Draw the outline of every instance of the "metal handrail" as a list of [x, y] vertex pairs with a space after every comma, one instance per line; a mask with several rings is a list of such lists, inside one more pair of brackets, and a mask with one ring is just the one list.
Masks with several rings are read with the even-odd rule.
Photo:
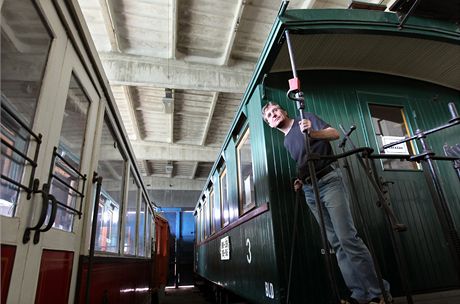
[[62, 184], [76, 193], [80, 196], [84, 196], [84, 194], [77, 189], [72, 186], [65, 181], [61, 178], [53, 173], [52, 176], [54, 178], [57, 180]]
[[55, 156], [56, 156], [61, 160], [73, 171], [78, 175], [81, 177], [86, 179], [86, 176], [82, 174], [71, 164], [64, 158], [58, 153], [57, 154], [57, 149], [55, 146], [54, 150]]
[[[50, 166], [50, 170], [48, 180], [48, 182], [51, 186], [53, 177], [55, 179], [69, 189], [76, 193], [79, 198], [80, 196], [80, 204], [78, 209], [69, 206], [58, 201], [57, 204], [62, 207], [70, 210], [77, 214], [81, 219], [82, 215], [82, 209], [85, 187], [87, 178], [85, 173], [84, 175], [68, 161], [65, 159], [57, 152], [58, 148], [54, 146], [52, 160]], [[58, 176], [53, 173], [54, 167], [56, 164], [56, 158], [63, 162], [70, 170], [77, 174], [79, 180], [83, 182], [82, 186], [82, 190], [80, 191], [63, 180]]]
[[20, 124], [23, 129], [24, 129], [31, 135], [36, 139], [36, 141], [41, 143], [41, 139], [40, 134], [36, 135], [30, 127], [18, 116], [3, 102], [2, 102], [0, 106], [1, 106], [1, 109], [5, 111], [9, 115], [19, 124]]
[[[30, 235], [31, 231], [37, 230], [41, 228], [44, 223], [45, 222], [48, 211], [48, 203], [50, 199], [49, 194], [49, 185], [45, 183], [42, 187], [42, 190], [38, 190], [38, 183], [34, 184], [36, 185], [37, 189], [34, 189], [33, 193], [41, 193], [42, 195], [42, 206], [39, 219], [38, 220], [36, 225], [32, 227], [27, 227], [24, 232], [23, 237], [23, 241], [22, 239], [23, 244], [27, 244], [28, 243], [30, 239]], [[35, 236], [34, 238], [34, 242], [36, 245], [35, 240]]]
[[41, 232], [46, 232], [50, 230], [53, 225], [54, 224], [57, 213], [57, 206], [59, 202], [58, 202], [54, 196], [50, 194], [49, 197], [52, 203], [52, 207], [50, 216], [49, 220], [47, 224], [43, 229], [39, 228], [35, 230], [34, 238], [33, 242], [35, 243], [33, 244], [38, 244]]
[[8, 142], [2, 138], [1, 139], [1, 143], [6, 146], [14, 152], [23, 158], [27, 161], [33, 166], [37, 166], [36, 162], [34, 160], [27, 156], [28, 155], [24, 153], [18, 149], [13, 145]]
[[9, 177], [2, 174], [1, 177], [4, 180], [11, 183], [27, 192], [27, 199], [30, 199], [34, 190], [35, 171], [37, 166], [37, 162], [40, 146], [42, 142], [42, 133], [35, 134], [31, 128], [3, 102], [0, 104], [1, 108], [1, 111], [4, 111], [17, 123], [32, 137], [36, 140], [36, 145], [33, 159], [27, 156], [27, 154], [21, 151], [3, 139], [1, 139], [1, 143], [26, 160], [32, 167], [28, 185], [24, 185], [21, 183], [16, 181]]
[[97, 172], [94, 172], [93, 179], [92, 178], [93, 183], [96, 183], [96, 190], [94, 204], [91, 232], [90, 239], [90, 244], [88, 260], [87, 272], [86, 276], [85, 297], [85, 303], [88, 304], [90, 303], [91, 278], [94, 256], [96, 240], [97, 221], [99, 206], [99, 202], [102, 186], [103, 177], [99, 176]]

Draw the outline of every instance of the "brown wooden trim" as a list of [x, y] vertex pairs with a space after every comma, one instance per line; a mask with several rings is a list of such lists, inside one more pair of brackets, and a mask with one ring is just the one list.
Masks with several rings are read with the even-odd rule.
[[226, 233], [230, 230], [256, 217], [263, 213], [267, 212], [269, 209], [269, 203], [264, 203], [264, 204], [253, 210], [247, 213], [241, 217], [237, 220], [231, 223], [221, 230], [211, 236], [205, 240], [195, 245], [198, 247], [208, 242], [217, 238]]

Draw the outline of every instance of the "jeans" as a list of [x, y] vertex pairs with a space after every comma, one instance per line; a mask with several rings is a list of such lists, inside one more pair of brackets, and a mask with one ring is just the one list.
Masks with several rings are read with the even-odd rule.
[[[321, 205], [323, 209], [324, 219], [328, 241], [335, 252], [339, 267], [346, 284], [352, 293], [351, 297], [361, 302], [365, 302], [382, 295], [378, 279], [375, 271], [374, 264], [369, 251], [362, 239], [358, 237], [349, 206], [348, 194], [343, 182], [342, 174], [339, 168], [335, 169], [318, 180], [319, 193]], [[303, 187], [307, 204], [318, 222], [319, 223], [318, 213], [313, 189], [311, 185], [305, 184]], [[384, 280], [385, 290], [389, 292], [389, 283]]]

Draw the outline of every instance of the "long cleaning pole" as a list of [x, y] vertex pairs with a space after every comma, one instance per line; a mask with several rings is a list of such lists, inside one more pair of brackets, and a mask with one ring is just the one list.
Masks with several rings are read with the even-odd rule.
[[[313, 161], [319, 159], [319, 157], [312, 158], [309, 139], [308, 138], [310, 129], [303, 131], [307, 160], [312, 187], [315, 197], [315, 201], [318, 213], [323, 251], [325, 258], [325, 265], [332, 292], [332, 300], [337, 303], [341, 303], [337, 284], [334, 272], [332, 260], [330, 254], [331, 254], [330, 247], [327, 237], [325, 224], [323, 207], [320, 200], [320, 197], [315, 169]], [[290, 86], [290, 90], [288, 93], [288, 98], [295, 100], [296, 102], [299, 113], [302, 120], [304, 119], [304, 114], [303, 110], [305, 109], [303, 92], [301, 92], [296, 70], [294, 56], [289, 34], [289, 30], [285, 30], [285, 35], [290, 59], [293, 75], [293, 79], [289, 80]], [[295, 92], [294, 98], [290, 93]]]

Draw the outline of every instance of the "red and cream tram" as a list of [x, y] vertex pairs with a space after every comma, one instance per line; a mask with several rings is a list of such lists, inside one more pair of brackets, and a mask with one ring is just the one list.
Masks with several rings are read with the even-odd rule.
[[1, 303], [137, 303], [154, 302], [159, 290], [165, 286], [168, 249], [168, 222], [155, 214], [154, 206], [150, 201], [115, 105], [115, 101], [76, 1], [52, 0], [1, 0], [0, 4], [1, 12], [1, 164], [0, 213], [1, 233]]

